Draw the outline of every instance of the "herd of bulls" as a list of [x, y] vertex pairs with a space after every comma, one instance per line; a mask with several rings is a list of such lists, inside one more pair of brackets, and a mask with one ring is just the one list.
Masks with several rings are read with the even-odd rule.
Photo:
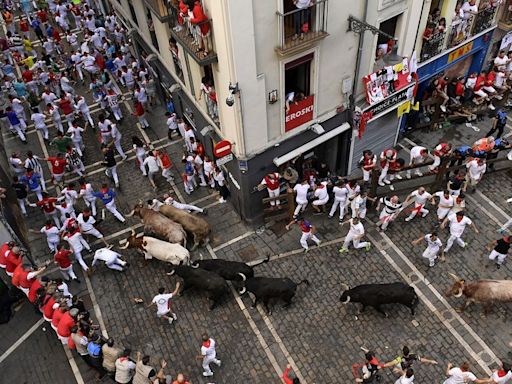
[[[164, 205], [156, 211], [145, 207], [140, 202], [128, 216], [138, 216], [144, 225], [144, 231], [151, 233], [154, 237], [144, 235], [137, 236], [134, 230], [121, 248], [133, 248], [143, 253], [146, 259], [155, 258], [171, 264], [167, 272], [168, 275], [176, 275], [183, 281], [182, 291], [192, 288], [206, 292], [210, 302], [210, 309], [214, 308], [229, 291], [228, 281], [238, 288], [241, 295], [247, 292], [254, 294], [253, 308], [260, 301], [270, 315], [269, 301], [274, 300], [282, 300], [285, 307], [290, 305], [298, 286], [303, 283], [309, 285], [307, 279], [297, 283], [288, 278], [254, 277], [254, 266], [270, 261], [269, 257], [252, 267], [242, 262], [218, 259], [191, 261], [189, 252], [186, 247], [187, 235], [194, 240], [194, 249], [209, 242], [210, 227], [206, 220], [176, 208]], [[409, 308], [413, 316], [420, 299], [412, 286], [397, 282], [388, 284], [366, 284], [351, 288], [343, 284], [340, 300], [343, 304], [352, 303], [361, 303], [361, 313], [368, 305], [387, 317], [381, 305], [394, 304], [401, 304]], [[450, 273], [455, 282], [446, 292], [446, 296], [466, 297], [466, 302], [460, 310], [464, 310], [471, 302], [484, 303], [486, 312], [494, 302], [512, 302], [512, 280], [479, 280], [468, 283]]]

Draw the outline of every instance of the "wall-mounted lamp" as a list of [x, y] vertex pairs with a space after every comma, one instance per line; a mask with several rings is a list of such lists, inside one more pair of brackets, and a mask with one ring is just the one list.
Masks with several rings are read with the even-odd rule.
[[237, 83], [234, 84], [234, 86], [231, 82], [229, 85], [229, 94], [227, 98], [226, 99], [226, 104], [230, 107], [232, 107], [234, 104], [234, 95], [240, 92], [240, 90]]
[[275, 90], [270, 91], [268, 95], [268, 102], [269, 104], [273, 104], [277, 102], [278, 100], [278, 93], [277, 89], [273, 89]]

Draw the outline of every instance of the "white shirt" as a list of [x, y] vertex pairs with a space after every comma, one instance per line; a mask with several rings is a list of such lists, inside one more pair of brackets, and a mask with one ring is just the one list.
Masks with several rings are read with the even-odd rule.
[[92, 265], [94, 266], [97, 261], [101, 260], [107, 263], [111, 263], [118, 259], [120, 255], [117, 253], [109, 249], [105, 248], [101, 248], [96, 251], [93, 260]]
[[204, 346], [201, 347], [201, 354], [206, 357], [215, 358], [216, 354], [215, 347], [215, 343], [214, 339], [210, 338], [210, 340], [209, 338], [210, 344], [208, 348]]
[[169, 312], [170, 308], [169, 301], [173, 296], [171, 292], [167, 294], [161, 294], [157, 295], [152, 299], [152, 303], [155, 303], [157, 306], [157, 314], [163, 315]]
[[80, 197], [81, 195], [84, 199], [91, 200], [96, 199], [92, 194], [94, 191], [91, 184], [89, 183], [88, 182], [85, 186], [85, 188], [81, 188], [80, 191]]
[[362, 197], [359, 195], [352, 200], [351, 205], [351, 209], [355, 212], [356, 209], [360, 211], [364, 211], [366, 208], [366, 203], [367, 199]]
[[508, 64], [509, 60], [507, 56], [505, 56], [502, 58], [501, 59], [498, 55], [494, 60], [494, 64], [499, 67], [503, 66], [504, 67]]
[[149, 173], [155, 173], [159, 171], [159, 168], [157, 158], [153, 156], [149, 156], [144, 160], [143, 165], [148, 167]]
[[36, 128], [43, 127], [45, 127], [46, 126], [45, 121], [46, 116], [44, 114], [40, 113], [33, 113], [31, 116], [31, 120], [33, 121]]
[[64, 240], [68, 241], [74, 252], [79, 252], [84, 249], [81, 241], [83, 238], [80, 232], [77, 232], [71, 236], [67, 235], [64, 238]]
[[356, 236], [360, 236], [364, 235], [365, 232], [363, 224], [360, 221], [358, 224], [354, 224], [353, 221], [353, 219], [350, 219], [350, 228], [349, 232], [353, 235]]
[[420, 195], [417, 189], [409, 195], [415, 198], [415, 203], [418, 205], [424, 205], [427, 201], [428, 200], [432, 198], [432, 195], [429, 193], [425, 191]]
[[134, 79], [133, 74], [131, 69], [129, 69], [125, 72], [122, 72], [121, 77], [124, 81], [126, 83], [134, 83]]
[[109, 119], [105, 119], [103, 122], [99, 121], [98, 124], [99, 130], [103, 132], [104, 131], [108, 131], [108, 134], [110, 135], [110, 133], [108, 130], [108, 127], [112, 125], [112, 123]]
[[461, 10], [464, 14], [464, 19], [469, 19], [472, 15], [470, 12], [478, 13], [478, 8], [476, 4], [472, 6], [471, 6], [469, 0], [462, 5]]
[[177, 115], [173, 114], [168, 118], [166, 123], [169, 130], [173, 130], [177, 129], [176, 116]]
[[440, 198], [438, 207], [439, 206], [441, 208], [452, 208], [454, 205], [455, 198], [451, 195], [447, 198], [446, 199], [443, 191], [438, 191], [440, 192], [437, 192], [433, 195]]
[[221, 170], [219, 173], [215, 172], [213, 176], [214, 180], [218, 183], [219, 186], [224, 186], [225, 182], [225, 178], [223, 173]]
[[463, 372], [460, 368], [456, 367], [451, 369], [448, 372], [450, 376], [449, 378], [445, 380], [443, 384], [466, 384], [466, 383], [475, 381], [477, 379], [475, 375], [473, 373], [469, 372]]
[[195, 138], [195, 135], [193, 129], [189, 129], [185, 131], [185, 142], [188, 143], [190, 142], [190, 138]]
[[87, 104], [86, 100], [83, 98], [82, 98], [77, 102], [76, 106], [82, 113], [86, 113], [89, 112], [89, 107]]
[[307, 8], [311, 5], [311, 0], [297, 0], [295, 5], [298, 9], [302, 9]]
[[470, 177], [477, 180], [481, 178], [486, 171], [486, 165], [487, 164], [483, 163], [479, 166], [477, 159], [473, 159], [475, 160], [470, 161], [466, 166], [468, 170]]
[[41, 96], [42, 100], [43, 99], [45, 106], [48, 104], [52, 104], [51, 103], [58, 98], [56, 96], [53, 92], [45, 93], [43, 92]]
[[401, 377], [394, 383], [397, 384], [413, 384], [414, 379], [414, 375], [408, 379], [405, 375]]
[[134, 95], [139, 102], [144, 103], [148, 101], [146, 90], [143, 88], [141, 88], [137, 93], [137, 90], [134, 94]]
[[345, 201], [348, 195], [348, 189], [344, 187], [339, 187], [335, 186], [333, 189], [335, 200], [340, 201]]
[[431, 234], [427, 234], [426, 236], [425, 234], [425, 240], [427, 243], [428, 250], [429, 249], [437, 253], [442, 245], [442, 244], [441, 240], [437, 237], [435, 241], [432, 240], [432, 236]]
[[77, 142], [82, 140], [81, 132], [85, 131], [84, 130], [84, 129], [78, 126], [77, 127], [71, 126], [67, 131], [68, 134], [70, 134], [72, 140]]
[[95, 228], [94, 227], [94, 223], [95, 225], [96, 221], [92, 215], [89, 216], [87, 221], [84, 220], [84, 216], [83, 213], [80, 213], [77, 218], [77, 223], [78, 221], [79, 225], [83, 232], [88, 232]]
[[411, 159], [418, 160], [424, 159], [422, 158], [424, 157], [420, 154], [424, 151], [426, 151], [426, 148], [421, 146], [415, 146], [411, 149], [410, 154]]
[[293, 190], [296, 192], [296, 202], [299, 204], [303, 204], [307, 203], [307, 194], [310, 187], [309, 184], [296, 184]]
[[52, 226], [50, 229], [46, 228], [46, 226], [43, 226], [40, 231], [42, 233], [43, 233], [47, 236], [47, 240], [50, 242], [55, 243], [59, 242], [60, 237], [59, 236], [59, 230], [56, 226]]
[[505, 79], [506, 76], [504, 72], [502, 72], [500, 71], [496, 73], [496, 76], [494, 81], [494, 85], [498, 86], [496, 87], [501, 87], [504, 85]]
[[457, 221], [457, 217], [455, 213], [451, 213], [448, 215], [448, 219], [450, 223], [450, 234], [459, 237], [463, 234], [464, 231], [466, 226], [472, 224], [472, 220], [465, 216], [463, 216], [461, 221], [459, 222]]
[[510, 381], [512, 381], [512, 371], [509, 371], [505, 376], [499, 377], [497, 372], [494, 372], [491, 377], [497, 384], [509, 384]]
[[327, 183], [322, 183], [323, 187], [319, 187], [315, 190], [314, 195], [314, 196], [318, 198], [319, 201], [328, 200], [328, 192], [325, 184]]

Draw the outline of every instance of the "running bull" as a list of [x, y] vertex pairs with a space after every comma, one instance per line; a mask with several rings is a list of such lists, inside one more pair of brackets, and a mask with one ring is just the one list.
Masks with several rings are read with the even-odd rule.
[[215, 273], [203, 269], [180, 265], [181, 266], [173, 266], [167, 271], [167, 275], [173, 275], [175, 274], [183, 280], [183, 283], [181, 292], [191, 287], [207, 292], [210, 302], [210, 311], [219, 303], [222, 296], [228, 292], [228, 286], [226, 281], [222, 277]]
[[199, 260], [191, 263], [191, 267], [196, 268], [201, 268], [218, 274], [226, 280], [236, 280], [240, 281], [242, 274], [246, 278], [250, 278], [254, 277], [254, 267], [267, 262], [271, 259], [269, 254], [266, 259], [252, 266], [247, 265], [246, 263], [226, 260], [222, 259], [217, 259]]
[[209, 243], [209, 236], [211, 229], [207, 221], [202, 218], [171, 206], [163, 204], [158, 211], [168, 218], [180, 224], [187, 233], [193, 236], [194, 242], [192, 250], [196, 249], [201, 243], [205, 245]]
[[303, 283], [309, 285], [309, 280], [303, 280], [299, 283], [296, 283], [288, 278], [249, 277], [248, 279], [243, 273], [239, 273], [243, 281], [243, 286], [240, 292], [240, 296], [247, 292], [251, 292], [255, 297], [252, 307], [254, 308], [260, 300], [263, 302], [264, 307], [269, 315], [272, 314], [268, 306], [270, 299], [281, 299], [286, 303], [282, 306], [285, 307], [289, 306], [296, 292], [297, 287]]
[[450, 273], [449, 276], [454, 280], [454, 284], [446, 291], [446, 296], [448, 297], [452, 296], [457, 297], [465, 296], [466, 300], [464, 305], [458, 310], [462, 312], [472, 303], [480, 303], [484, 304], [484, 314], [488, 313], [493, 303], [498, 302], [505, 303], [512, 302], [512, 280], [479, 280], [468, 282]]
[[171, 243], [175, 243], [180, 244], [186, 247], [186, 234], [182, 226], [163, 215], [151, 209], [144, 208], [142, 203], [140, 201], [134, 208], [126, 217], [130, 217], [135, 215], [139, 216], [144, 226], [144, 231], [147, 233], [153, 233], [158, 237]]
[[167, 242], [148, 236], [143, 235], [138, 237], [133, 229], [131, 233], [125, 243], [126, 244], [120, 246], [121, 249], [131, 249], [133, 248], [143, 253], [146, 260], [152, 259], [153, 258], [176, 265], [188, 265], [190, 260], [190, 255], [188, 250], [179, 244], [175, 244]]
[[359, 303], [362, 305], [361, 312], [363, 312], [367, 306], [371, 306], [386, 317], [388, 317], [387, 313], [381, 308], [381, 305], [398, 303], [408, 307], [414, 317], [415, 309], [419, 301], [414, 288], [406, 284], [400, 283], [391, 283], [389, 284], [369, 284], [361, 285], [351, 288], [347, 284], [342, 284], [344, 290], [341, 295], [340, 300], [344, 305], [350, 302]]

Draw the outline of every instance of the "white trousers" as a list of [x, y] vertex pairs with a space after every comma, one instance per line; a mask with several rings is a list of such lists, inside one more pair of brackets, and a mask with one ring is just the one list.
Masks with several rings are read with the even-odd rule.
[[73, 144], [79, 156], [82, 157], [83, 155], [82, 150], [83, 144], [82, 139], [78, 139], [80, 140], [73, 140]]
[[362, 169], [363, 175], [363, 181], [365, 182], [369, 182], [370, 180], [371, 174], [371, 170], [368, 170]]
[[[82, 255], [81, 254], [82, 250], [78, 250], [80, 251], [74, 251], [75, 257], [77, 261], [78, 261], [81, 266], [83, 270], [87, 272], [89, 268], [83, 259]], [[90, 251], [90, 248], [89, 249]]]
[[116, 186], [120, 185], [119, 184], [119, 178], [117, 172], [117, 166], [115, 166], [107, 168], [105, 172], [108, 177], [112, 177]]
[[23, 215], [26, 215], [27, 213], [25, 204], [28, 204], [28, 202], [26, 198], [24, 199], [18, 199], [18, 204], [19, 202], [20, 209]]
[[200, 213], [204, 212], [204, 209], [198, 207], [193, 205], [186, 204], [182, 204], [180, 208], [181, 209], [191, 211], [200, 212]]
[[167, 182], [172, 183], [174, 179], [172, 175], [171, 169], [169, 168], [164, 168], [166, 169], [162, 169], [162, 175], [166, 180]]
[[69, 267], [65, 268], [59, 268], [59, 269], [65, 280], [72, 280], [77, 279], [77, 277], [74, 272], [73, 270], [73, 266], [71, 264]]
[[213, 374], [212, 370], [211, 372], [210, 364], [213, 363], [217, 365], [220, 365], [220, 360], [216, 359], [215, 355], [213, 356], [205, 356], [203, 359], [203, 361], [202, 366], [205, 373], [209, 375]]
[[115, 200], [113, 200], [104, 206], [120, 221], [124, 223], [125, 222], [125, 218], [121, 215], [117, 209], [115, 204]]
[[[267, 188], [268, 193], [270, 198], [272, 198], [280, 196], [280, 188], [272, 189]], [[270, 201], [270, 205], [273, 206], [280, 205], [280, 201], [278, 200], [273, 200], [275, 201]]]
[[427, 247], [424, 252], [423, 251], [422, 257], [426, 258], [429, 260], [429, 264], [430, 266], [434, 266], [437, 255], [439, 251], [439, 249], [433, 249], [429, 247]]
[[389, 167], [387, 164], [385, 167], [381, 169], [381, 172], [378, 181], [379, 184], [382, 184], [386, 178], [388, 173]]
[[140, 154], [136, 155], [136, 156], [139, 166], [139, 168], [144, 176], [147, 176], [147, 172], [145, 167], [143, 163], [146, 157], [145, 154]]
[[494, 250], [493, 249], [489, 255], [489, 259], [493, 261], [496, 260], [496, 263], [500, 265], [502, 265], [504, 262], [507, 256], [506, 254], [502, 254]]
[[359, 235], [352, 233], [351, 234], [350, 230], [345, 238], [343, 245], [343, 248], [348, 248], [348, 247], [351, 241], [355, 249], [360, 249], [366, 247], [369, 243], [365, 241], [361, 242], [359, 238], [357, 238]]
[[59, 243], [59, 240], [51, 241], [47, 238], [47, 242], [50, 252], [54, 253], [55, 252], [57, 251], [57, 247]]
[[64, 128], [62, 122], [62, 120], [59, 115], [59, 118], [53, 118], [53, 121], [58, 131], [64, 133]]
[[116, 120], [118, 121], [122, 119], [123, 117], [121, 109], [119, 106], [111, 106], [111, 109], [113, 113]]
[[126, 265], [126, 261], [124, 261], [118, 257], [115, 259], [105, 263], [108, 268], [111, 269], [119, 271], [123, 271], [123, 267]]
[[334, 202], [329, 213], [329, 216], [333, 217], [339, 205], [340, 212], [339, 215], [339, 221], [340, 219], [341, 221], [345, 214], [346, 202], [346, 200], [340, 200], [335, 198], [334, 201]]
[[44, 140], [48, 140], [49, 139], [49, 135], [48, 128], [46, 125], [43, 125], [35, 127], [38, 131], [41, 131], [41, 133], [43, 136]]
[[421, 204], [415, 203], [415, 208], [413, 209], [408, 217], [409, 220], [413, 219], [418, 213], [422, 213], [422, 217], [427, 215], [429, 212], [429, 210], [425, 209], [423, 204]]
[[88, 111], [81, 111], [84, 118], [85, 119], [88, 121], [92, 128], [93, 126], [94, 128], [94, 122], [91, 115], [90, 110], [86, 110]]
[[306, 201], [301, 203], [301, 202], [296, 201], [296, 205], [297, 203], [294, 213], [294, 217], [299, 216], [297, 215], [301, 212], [304, 212], [308, 204], [308, 202]]
[[138, 116], [138, 119], [140, 124], [143, 129], [147, 128], [148, 126], [149, 128], [149, 124], [147, 120], [143, 114], [142, 116]]
[[305, 249], [309, 249], [307, 241], [310, 239], [318, 245], [320, 242], [320, 241], [315, 235], [310, 232], [302, 232], [302, 235], [300, 241], [301, 246]]
[[451, 208], [438, 208], [437, 211], [437, 215], [439, 220], [444, 220], [448, 214], [451, 210]]
[[455, 241], [463, 248], [465, 247], [465, 243], [461, 238], [460, 236], [455, 236], [452, 233], [447, 242], [446, 249], [445, 247], [444, 252], [448, 252], [451, 248], [453, 244]]
[[[26, 141], [25, 131], [22, 127], [22, 125], [21, 123], [12, 126], [13, 131], [15, 132], [22, 141]], [[19, 120], [22, 122], [23, 122], [23, 120]]]
[[116, 140], [115, 139], [114, 145], [115, 143], [115, 147], [118, 152], [123, 159], [123, 160], [127, 157], [123, 150], [121, 146], [121, 139], [120, 138]]
[[96, 216], [97, 210], [96, 206], [96, 202], [97, 198], [95, 197], [88, 199], [84, 198], [84, 201], [87, 207], [89, 207], [93, 216]]

